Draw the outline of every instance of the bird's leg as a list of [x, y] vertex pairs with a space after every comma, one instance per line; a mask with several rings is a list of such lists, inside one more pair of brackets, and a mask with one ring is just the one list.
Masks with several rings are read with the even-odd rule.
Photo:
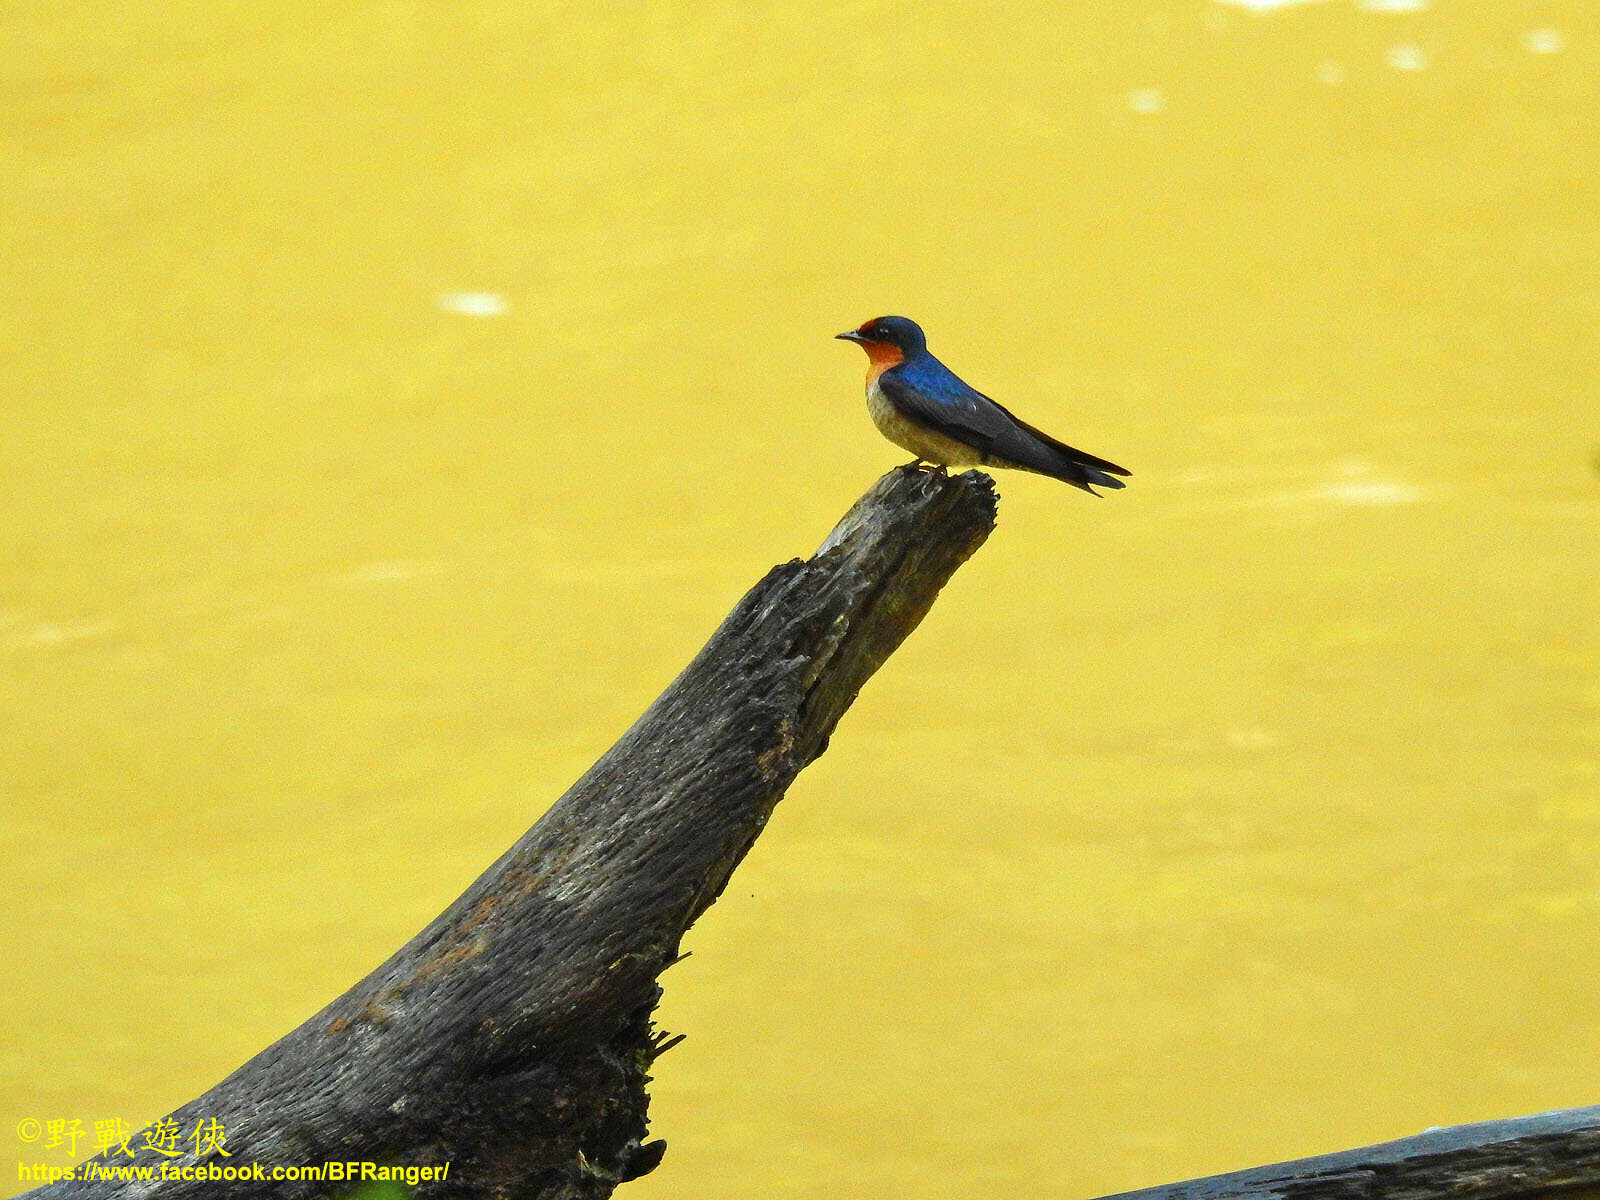
[[920, 457], [916, 457], [909, 463], [905, 465], [904, 469], [914, 471], [920, 471], [924, 465], [924, 460]]

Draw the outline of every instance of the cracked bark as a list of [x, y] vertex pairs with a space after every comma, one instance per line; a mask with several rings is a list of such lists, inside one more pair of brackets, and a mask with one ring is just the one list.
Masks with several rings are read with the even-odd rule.
[[[424, 1196], [590, 1200], [655, 1167], [665, 1143], [647, 1141], [647, 1072], [663, 1045], [651, 1026], [659, 973], [677, 959], [682, 933], [718, 896], [793, 778], [818, 755], [861, 687], [925, 615], [946, 580], [990, 534], [996, 513], [992, 480], [977, 471], [947, 478], [901, 468], [882, 478], [847, 514], [814, 557], [775, 567], [736, 607], [701, 652], [624, 736], [504, 855], [438, 918], [366, 979], [204, 1094], [168, 1116], [185, 1135], [201, 1120], [221, 1123], [232, 1159], [209, 1153], [204, 1164], [284, 1166], [351, 1161], [450, 1167], [447, 1179], [421, 1184]], [[349, 1182], [63, 1181], [27, 1193], [35, 1200], [103, 1197], [181, 1199], [205, 1195], [301, 1197], [346, 1195]], [[169, 1160], [172, 1168], [197, 1164], [191, 1153]]]

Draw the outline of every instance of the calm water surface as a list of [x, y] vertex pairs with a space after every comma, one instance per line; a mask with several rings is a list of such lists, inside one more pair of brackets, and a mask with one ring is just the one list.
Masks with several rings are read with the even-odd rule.
[[1599, 154], [1600, 12], [1579, 0], [1273, 5], [1171, 0], [1057, 7], [940, 1], [911, 6], [443, 3], [62, 5], [25, 0], [0, 19], [7, 104], [0, 298], [0, 768], [8, 881], [0, 917], [0, 1161], [67, 1161], [14, 1141], [19, 1119], [154, 1120], [321, 1006], [433, 916], [627, 726], [769, 564], [812, 549], [849, 502], [903, 455], [872, 432], [860, 399], [861, 356], [829, 335], [886, 310], [916, 315], [947, 362], [1028, 419], [1136, 472], [1128, 492], [1097, 501], [1038, 477], [1004, 477], [1001, 528], [848, 716], [670, 973], [662, 1023], [691, 1036], [660, 1063], [654, 1114], [672, 1149], [637, 1197], [1080, 1197], [1487, 1118], [1600, 1100], [1596, 922], [1600, 915]]

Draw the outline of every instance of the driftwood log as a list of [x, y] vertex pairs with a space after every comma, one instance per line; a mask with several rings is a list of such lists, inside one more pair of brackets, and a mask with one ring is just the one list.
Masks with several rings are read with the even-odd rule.
[[[719, 895], [798, 772], [822, 753], [837, 722], [868, 679], [927, 613], [942, 585], [993, 529], [996, 503], [992, 480], [977, 471], [950, 477], [901, 468], [882, 478], [846, 515], [813, 558], [776, 567], [744, 597], [700, 653], [626, 734], [505, 854], [433, 923], [345, 995], [168, 1118], [185, 1138], [200, 1121], [222, 1125], [229, 1159], [209, 1150], [202, 1164], [289, 1166], [351, 1161], [426, 1166], [450, 1163], [448, 1177], [419, 1184], [423, 1196], [573, 1200], [603, 1196], [658, 1164], [666, 1144], [647, 1141], [647, 1071], [665, 1043], [651, 1029], [660, 973], [676, 960], [684, 931]], [[28, 1193], [33, 1198], [341, 1196], [353, 1190], [348, 1181], [62, 1180]], [[149, 1165], [152, 1151], [130, 1158], [113, 1149], [95, 1165]], [[197, 1139], [180, 1158], [155, 1158], [173, 1171], [196, 1165]]]
[[1387, 1143], [1126, 1193], [1101, 1200], [1512, 1200], [1556, 1200], [1591, 1200], [1600, 1195], [1600, 1105], [1504, 1120], [1435, 1129]]
[[[950, 575], [988, 537], [996, 512], [991, 480], [977, 472], [947, 478], [900, 469], [878, 481], [811, 558], [775, 568], [742, 600], [700, 654], [622, 739], [444, 914], [346, 995], [168, 1118], [182, 1132], [211, 1119], [225, 1127], [231, 1160], [185, 1153], [168, 1167], [247, 1162], [288, 1166], [347, 1161], [451, 1166], [447, 1179], [419, 1183], [422, 1196], [556, 1200], [602, 1197], [656, 1166], [666, 1144], [647, 1141], [648, 1068], [668, 1042], [651, 1029], [659, 973], [676, 960], [684, 930], [716, 899], [795, 775], [825, 749], [831, 731], [862, 685], [919, 622]], [[1426, 1132], [1395, 1142], [1103, 1198], [1109, 1200], [1556, 1200], [1600, 1200], [1599, 1106]], [[78, 1180], [36, 1188], [34, 1199], [347, 1196], [350, 1181]], [[96, 1162], [128, 1166], [114, 1151]]]

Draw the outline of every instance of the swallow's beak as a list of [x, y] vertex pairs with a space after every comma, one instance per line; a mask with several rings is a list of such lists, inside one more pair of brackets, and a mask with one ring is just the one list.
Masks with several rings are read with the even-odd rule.
[[851, 330], [836, 335], [836, 340], [847, 340], [860, 343], [867, 340], [857, 331]]

